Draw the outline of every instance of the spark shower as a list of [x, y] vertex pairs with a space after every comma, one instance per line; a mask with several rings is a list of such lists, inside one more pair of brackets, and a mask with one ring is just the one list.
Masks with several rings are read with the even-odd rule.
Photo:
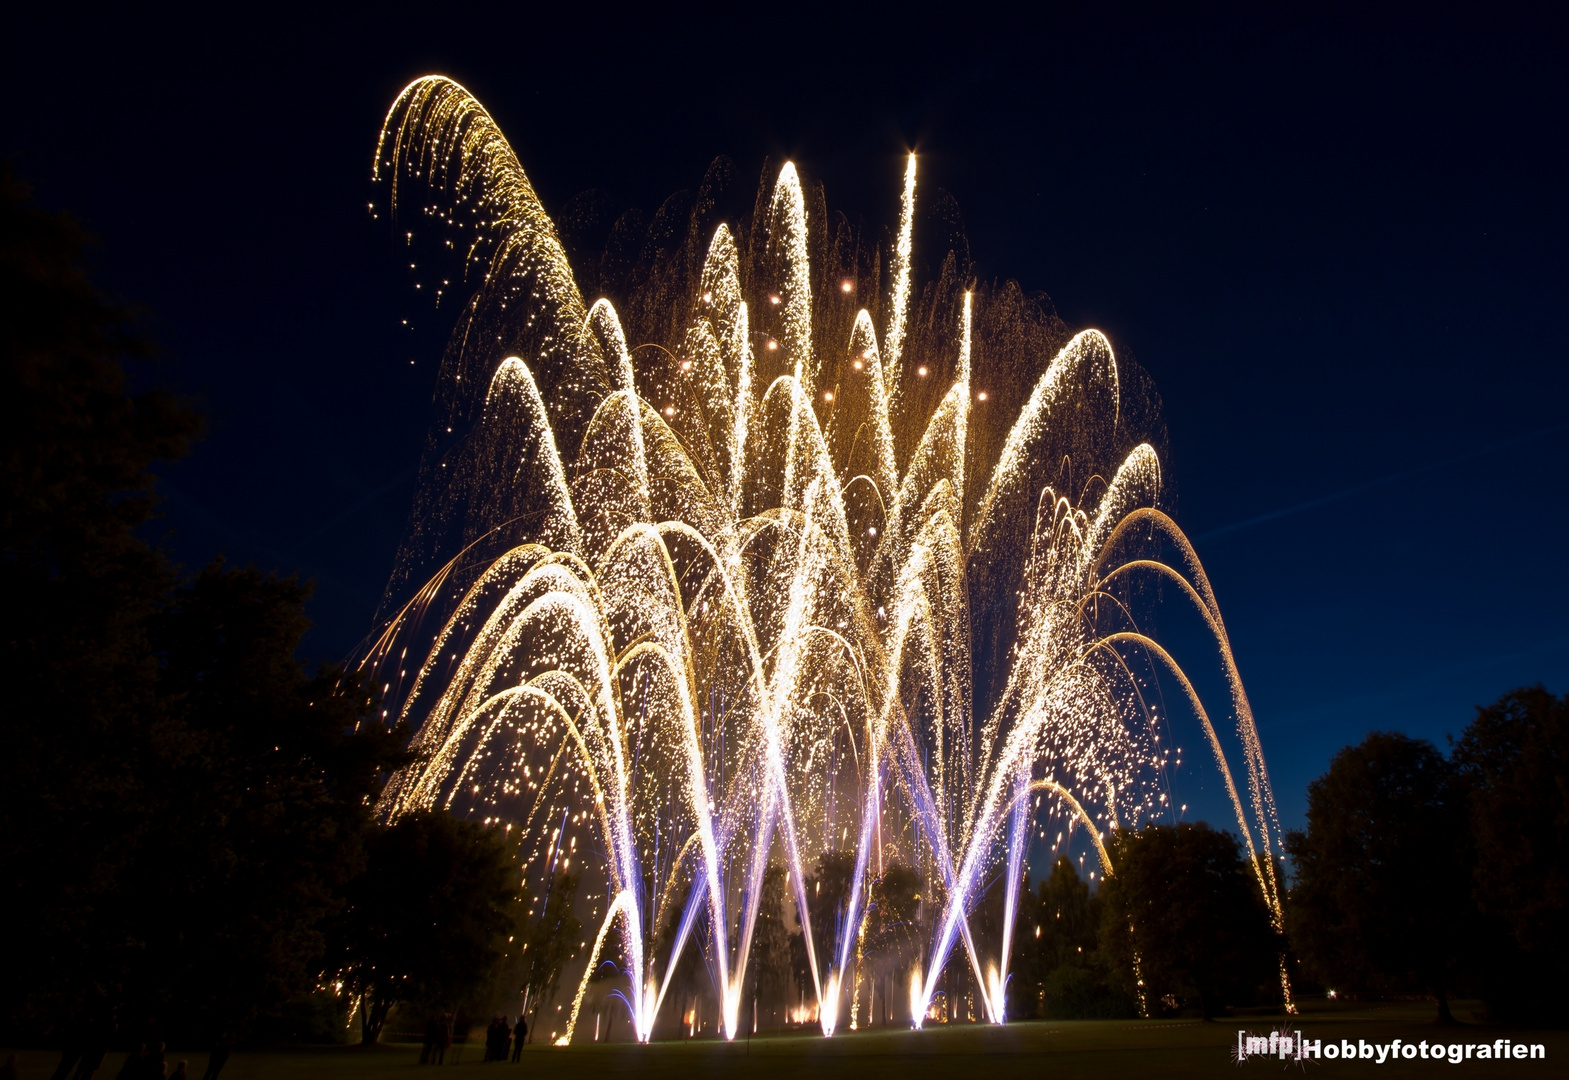
[[[618, 303], [585, 292], [515, 153], [480, 102], [450, 79], [426, 76], [402, 91], [386, 118], [375, 159], [401, 236], [452, 254], [447, 278], [411, 262], [416, 287], [439, 300], [470, 287], [439, 373], [435, 416], [411, 524], [388, 595], [413, 595], [384, 621], [362, 662], [424, 757], [389, 783], [380, 808], [386, 817], [432, 807], [475, 817], [516, 837], [524, 889], [539, 897], [569, 868], [584, 876], [585, 945], [566, 980], [571, 1001], [558, 1042], [570, 1042], [594, 971], [609, 971], [638, 1039], [649, 1039], [683, 956], [707, 970], [726, 1037], [739, 1033], [761, 897], [782, 876], [786, 916], [800, 922], [815, 1018], [826, 1035], [869, 1016], [871, 983], [862, 949], [874, 882], [897, 864], [920, 881], [917, 941], [898, 977], [899, 1008], [917, 1028], [933, 1011], [944, 970], [959, 965], [985, 1018], [1003, 1022], [1015, 910], [1032, 840], [1064, 852], [1078, 830], [1108, 876], [1107, 829], [1172, 817], [1173, 711], [1200, 730], [1266, 903], [1280, 924], [1280, 829], [1255, 726], [1214, 596], [1194, 551], [1162, 506], [1158, 400], [1141, 369], [1119, 362], [1102, 333], [1069, 331], [1014, 285], [974, 287], [957, 246], [925, 282], [916, 281], [917, 158], [908, 158], [895, 229], [866, 238], [788, 164], [767, 169], [750, 213], [721, 214], [734, 169], [716, 161], [696, 195], [671, 200], [641, 233], [622, 219], [592, 271]], [[1203, 623], [1230, 697], [1215, 717], [1174, 657], [1143, 627], [1155, 602], [1187, 606]], [[853, 869], [833, 917], [813, 920], [807, 882], [826, 851]], [[1001, 890], [1001, 937], [973, 932], [977, 905]]]

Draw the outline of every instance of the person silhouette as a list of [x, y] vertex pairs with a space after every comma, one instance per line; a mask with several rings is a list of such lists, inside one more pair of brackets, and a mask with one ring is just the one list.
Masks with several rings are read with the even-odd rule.
[[432, 1014], [427, 1020], [422, 1041], [422, 1047], [418, 1064], [423, 1065], [434, 1064], [434, 1050], [437, 1040], [436, 1017]]
[[92, 1080], [98, 1069], [102, 1067], [108, 1050], [102, 1037], [94, 1037], [88, 1041], [74, 1075], [74, 1080]]
[[230, 1052], [226, 1042], [218, 1042], [210, 1053], [202, 1080], [217, 1080], [229, 1057]]
[[57, 1067], [51, 1076], [50, 1080], [67, 1080], [82, 1055], [81, 1047], [73, 1041], [66, 1043], [61, 1052], [61, 1057]]
[[147, 1049], [146, 1044], [138, 1044], [137, 1048], [128, 1055], [117, 1074], [117, 1080], [140, 1080], [143, 1075], [143, 1065], [146, 1059]]
[[500, 1017], [493, 1017], [486, 1029], [485, 1051], [483, 1059], [485, 1063], [491, 1063], [498, 1060], [498, 1046]]

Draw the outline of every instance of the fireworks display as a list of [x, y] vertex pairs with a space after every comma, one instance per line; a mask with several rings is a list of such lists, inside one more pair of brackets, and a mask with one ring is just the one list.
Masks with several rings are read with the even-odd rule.
[[[390, 591], [414, 597], [387, 617], [364, 658], [393, 720], [407, 720], [423, 758], [386, 788], [384, 815], [439, 807], [506, 830], [517, 840], [524, 890], [538, 896], [562, 872], [582, 874], [585, 933], [557, 1040], [571, 1040], [592, 973], [609, 961], [638, 1038], [649, 1039], [684, 956], [706, 968], [727, 1038], [755, 1022], [744, 994], [765, 892], [776, 887], [803, 939], [812, 992], [803, 1009], [827, 1034], [871, 1016], [868, 997], [895, 985], [915, 1026], [931, 1013], [944, 971], [967, 971], [982, 1016], [1002, 1022], [1017, 896], [1033, 840], [1063, 851], [1079, 829], [1109, 875], [1105, 832], [1172, 816], [1174, 747], [1163, 692], [1201, 727], [1265, 901], [1280, 924], [1279, 825], [1255, 726], [1214, 596], [1194, 551], [1163, 508], [1158, 405], [1146, 378], [1093, 329], [1073, 334], [1012, 285], [976, 287], [959, 252], [916, 280], [917, 159], [909, 157], [895, 230], [868, 239], [788, 164], [769, 170], [750, 212], [724, 216], [734, 172], [717, 162], [697, 193], [661, 209], [633, 256], [617, 256], [617, 230], [584, 286], [512, 149], [482, 105], [452, 80], [430, 76], [408, 86], [390, 109], [375, 159], [400, 227], [451, 250], [468, 277], [416, 281], [428, 296], [472, 289], [445, 357], [415, 512]], [[872, 983], [865, 935], [875, 885], [897, 866], [919, 883], [916, 939], [892, 984]], [[1207, 626], [1230, 697], [1215, 714], [1147, 625], [1154, 601], [1190, 607]], [[832, 917], [814, 919], [809, 887], [824, 852], [849, 869]], [[974, 932], [973, 915], [990, 888], [1002, 891], [1000, 934]]]

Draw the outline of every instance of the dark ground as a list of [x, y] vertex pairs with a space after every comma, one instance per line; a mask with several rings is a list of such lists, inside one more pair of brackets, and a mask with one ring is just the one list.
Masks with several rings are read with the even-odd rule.
[[[726, 1044], [710, 1039], [653, 1044], [581, 1045], [566, 1049], [530, 1045], [520, 1066], [483, 1064], [480, 1045], [454, 1046], [445, 1068], [466, 1075], [481, 1071], [500, 1080], [510, 1075], [535, 1080], [635, 1077], [648, 1080], [734, 1075], [766, 1077], [810, 1075], [815, 1080], [893, 1076], [906, 1080], [945, 1076], [954, 1080], [995, 1080], [1017, 1076], [1070, 1080], [1109, 1077], [1201, 1077], [1238, 1075], [1231, 1057], [1239, 1029], [1265, 1033], [1282, 1018], [1245, 1016], [1207, 1024], [1197, 1021], [1030, 1021], [1003, 1026], [967, 1025], [926, 1030], [850, 1033], [828, 1040], [797, 1035], [766, 1037]], [[1470, 1062], [1457, 1066], [1432, 1060], [1308, 1063], [1304, 1071], [1338, 1078], [1419, 1076], [1452, 1069], [1469, 1076], [1563, 1076], [1569, 1056], [1569, 1032], [1531, 1032], [1472, 1023], [1450, 1028], [1435, 1027], [1431, 1002], [1330, 1005], [1311, 1003], [1285, 1026], [1302, 1030], [1307, 1039], [1464, 1043], [1490, 1042], [1498, 1038], [1546, 1044], [1546, 1061]], [[237, 1052], [223, 1074], [224, 1080], [379, 1080], [415, 1072], [418, 1046], [386, 1045], [374, 1048], [340, 1047]], [[23, 1054], [21, 1080], [44, 1080], [56, 1061], [55, 1054], [32, 1052]], [[1292, 1065], [1273, 1060], [1245, 1062], [1243, 1075], [1273, 1073]], [[206, 1055], [188, 1054], [190, 1075], [199, 1076]], [[119, 1067], [121, 1055], [111, 1055], [105, 1065], [108, 1076]], [[1464, 1003], [1455, 1012], [1463, 1021], [1474, 1014]], [[182, 1054], [170, 1052], [170, 1069]]]

